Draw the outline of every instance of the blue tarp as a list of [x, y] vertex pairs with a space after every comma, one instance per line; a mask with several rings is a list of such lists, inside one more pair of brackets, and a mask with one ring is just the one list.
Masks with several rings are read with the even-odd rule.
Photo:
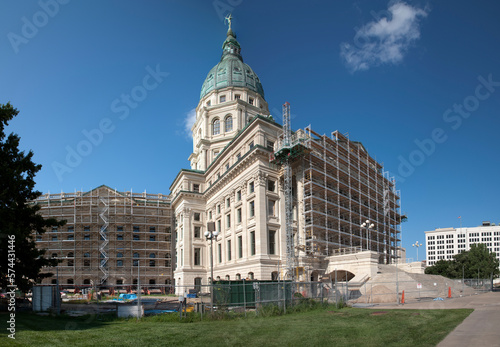
[[137, 299], [137, 295], [135, 294], [120, 294], [118, 299], [116, 300], [133, 300]]

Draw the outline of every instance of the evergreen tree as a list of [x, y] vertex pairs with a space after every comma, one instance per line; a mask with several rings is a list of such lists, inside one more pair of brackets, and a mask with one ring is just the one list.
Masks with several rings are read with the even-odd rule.
[[34, 189], [35, 183], [34, 178], [36, 173], [41, 169], [41, 165], [35, 164], [32, 160], [33, 154], [32, 150], [27, 154], [19, 150], [20, 137], [12, 133], [6, 137], [5, 129], [8, 124], [19, 112], [8, 102], [7, 104], [0, 104], [0, 252], [2, 259], [0, 263], [0, 288], [5, 290], [9, 284], [14, 284], [22, 291], [28, 291], [34, 282], [46, 277], [52, 276], [52, 274], [39, 274], [43, 266], [53, 266], [57, 265], [57, 260], [44, 258], [45, 251], [37, 248], [35, 244], [35, 233], [41, 234], [48, 228], [65, 224], [54, 219], [45, 219], [37, 213], [39, 207], [31, 202], [42, 194]]

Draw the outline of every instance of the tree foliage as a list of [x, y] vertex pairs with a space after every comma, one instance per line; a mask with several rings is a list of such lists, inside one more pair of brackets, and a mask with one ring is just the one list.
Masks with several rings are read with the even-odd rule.
[[462, 252], [454, 256], [453, 260], [439, 260], [432, 266], [426, 268], [425, 273], [430, 274], [441, 275], [450, 278], [480, 278], [482, 279], [491, 277], [492, 275], [494, 279], [500, 275], [499, 262], [494, 253], [490, 252], [485, 244], [472, 244], [469, 251]]
[[65, 224], [54, 219], [45, 219], [37, 213], [40, 207], [30, 202], [42, 194], [34, 189], [35, 183], [34, 178], [36, 173], [41, 169], [41, 165], [35, 164], [32, 160], [33, 152], [25, 153], [19, 150], [20, 137], [12, 133], [6, 137], [5, 129], [8, 124], [19, 112], [9, 103], [0, 105], [0, 252], [2, 259], [0, 263], [0, 288], [6, 289], [10, 279], [15, 279], [15, 284], [21, 291], [27, 291], [35, 281], [53, 274], [39, 274], [43, 266], [53, 266], [57, 264], [57, 260], [44, 258], [45, 251], [36, 248], [34, 232], [41, 234], [48, 228]]

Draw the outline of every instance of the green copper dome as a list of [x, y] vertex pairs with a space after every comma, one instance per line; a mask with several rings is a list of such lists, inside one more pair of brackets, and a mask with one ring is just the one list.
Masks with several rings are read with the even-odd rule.
[[233, 31], [229, 28], [227, 33], [227, 37], [222, 46], [223, 50], [221, 61], [210, 70], [204, 82], [201, 90], [200, 99], [212, 91], [218, 89], [229, 87], [245, 87], [259, 94], [264, 98], [264, 93], [262, 85], [258, 77], [254, 72], [251, 67], [243, 62], [243, 58], [240, 54], [241, 48]]

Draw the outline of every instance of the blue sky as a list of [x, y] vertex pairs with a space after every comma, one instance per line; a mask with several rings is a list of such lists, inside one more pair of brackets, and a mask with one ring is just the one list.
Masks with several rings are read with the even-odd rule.
[[[477, 226], [484, 220], [500, 223], [499, 147], [500, 71], [500, 2], [484, 1], [473, 4], [468, 1], [266, 1], [233, 0], [181, 1], [98, 1], [41, 0], [37, 1], [3, 1], [0, 6], [0, 103], [10, 102], [21, 112], [6, 130], [20, 134], [22, 148], [35, 151], [34, 160], [44, 166], [36, 177], [37, 189], [45, 193], [91, 189], [102, 184], [118, 189], [137, 192], [168, 193], [170, 185], [180, 168], [188, 168], [192, 143], [186, 128], [189, 116], [198, 103], [201, 86], [208, 72], [219, 60], [227, 29], [222, 18], [230, 10], [234, 16], [233, 27], [238, 36], [244, 59], [260, 77], [271, 112], [279, 119], [282, 103], [291, 102], [292, 129], [302, 128], [310, 124], [316, 132], [328, 134], [337, 130], [364, 144], [371, 155], [396, 177], [401, 194], [402, 211], [410, 218], [403, 226], [403, 246], [407, 248], [408, 257], [416, 258], [415, 241], [424, 242], [424, 231], [440, 227], [458, 227], [460, 215], [464, 226]], [[425, 253], [422, 247], [419, 254], [421, 260]]]

